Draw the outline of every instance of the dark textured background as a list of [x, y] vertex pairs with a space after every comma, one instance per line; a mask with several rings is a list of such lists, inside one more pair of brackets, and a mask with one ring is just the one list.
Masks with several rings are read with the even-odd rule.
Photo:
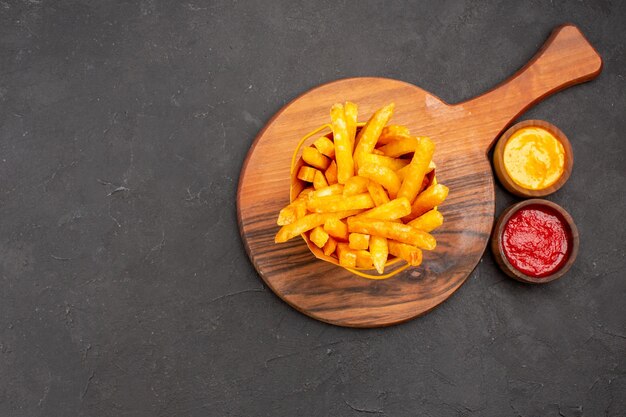
[[[127, 1], [0, 0], [0, 416], [453, 416], [626, 416], [626, 283], [625, 279], [626, 103], [626, 3], [617, 1], [533, 1], [343, 2]], [[552, 121], [568, 134], [577, 157], [570, 182], [550, 199], [564, 206], [576, 218], [581, 235], [581, 252], [568, 277], [542, 288], [523, 285], [504, 277], [488, 252], [468, 281], [451, 299], [427, 316], [396, 327], [371, 330], [344, 329], [317, 322], [291, 309], [265, 288], [246, 257], [236, 224], [236, 188], [240, 166], [257, 131], [282, 105], [313, 86], [339, 78], [362, 75], [398, 78], [418, 85], [450, 102], [465, 100], [495, 85], [523, 65], [544, 41], [554, 26], [569, 21], [578, 24], [604, 58], [604, 71], [596, 81], [566, 90], [523, 115]], [[498, 212], [515, 199], [497, 189]]]

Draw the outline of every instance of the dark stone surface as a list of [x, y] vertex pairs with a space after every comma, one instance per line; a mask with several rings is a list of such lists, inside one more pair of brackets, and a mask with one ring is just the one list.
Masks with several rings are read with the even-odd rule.
[[[417, 416], [626, 416], [626, 236], [623, 218], [626, 205], [626, 82], [626, 3], [615, 1], [522, 1], [361, 2], [102, 1], [0, 0], [0, 416]], [[550, 120], [569, 135], [577, 159], [569, 183], [550, 199], [566, 207], [577, 221], [581, 235], [581, 253], [569, 276], [544, 288], [522, 285], [503, 276], [488, 252], [466, 284], [448, 301], [428, 316], [388, 329], [360, 330], [338, 328], [314, 321], [291, 309], [265, 288], [246, 257], [236, 226], [235, 201], [238, 173], [249, 146], [261, 126], [286, 102], [315, 85], [342, 77], [365, 75], [392, 77], [415, 83], [451, 102], [465, 100], [495, 85], [526, 63], [556, 25], [569, 21], [578, 24], [605, 59], [604, 73], [595, 81], [559, 93], [523, 116]], [[498, 212], [515, 199], [498, 188]]]

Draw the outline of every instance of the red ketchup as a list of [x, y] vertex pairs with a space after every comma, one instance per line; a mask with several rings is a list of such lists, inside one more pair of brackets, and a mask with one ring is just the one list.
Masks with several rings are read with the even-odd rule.
[[571, 241], [569, 229], [565, 222], [557, 212], [548, 207], [537, 205], [530, 205], [520, 209], [510, 217], [504, 228], [502, 239], [502, 246], [506, 257], [511, 265], [526, 275], [538, 278], [549, 276], [561, 268], [568, 258]]

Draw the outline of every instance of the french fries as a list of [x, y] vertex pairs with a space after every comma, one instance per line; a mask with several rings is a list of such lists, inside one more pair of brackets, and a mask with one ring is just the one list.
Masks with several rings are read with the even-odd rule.
[[327, 196], [336, 195], [341, 195], [343, 192], [344, 186], [340, 184], [335, 184], [307, 193], [307, 200], [309, 200]]
[[275, 238], [275, 243], [283, 243], [314, 228], [323, 224], [329, 219], [335, 218], [337, 219], [341, 219], [352, 216], [359, 213], [361, 210], [353, 210], [351, 211], [329, 213], [315, 213], [306, 215], [287, 225], [281, 227]]
[[313, 185], [315, 190], [318, 190], [327, 187], [329, 185], [324, 175], [320, 171], [316, 171], [314, 176]]
[[360, 167], [358, 172], [360, 176], [367, 178], [380, 184], [387, 190], [390, 198], [395, 198], [400, 188], [401, 183], [396, 173], [388, 167], [371, 164], [367, 164]]
[[418, 143], [413, 158], [408, 166], [407, 171], [398, 193], [398, 197], [404, 197], [408, 198], [410, 202], [414, 201], [418, 193], [427, 170], [434, 151], [434, 145], [429, 139], [424, 137]]
[[395, 107], [395, 103], [390, 103], [373, 114], [364, 127], [360, 131], [356, 140], [357, 144], [354, 153], [354, 159], [356, 162], [357, 166], [362, 165], [363, 161], [362, 160], [363, 155], [371, 154], [385, 125], [391, 116]]
[[328, 168], [326, 170], [324, 174], [328, 183], [330, 185], [339, 183], [338, 182], [337, 173], [337, 166], [335, 161], [333, 160], [330, 164]]
[[416, 199], [412, 206], [412, 210], [409, 216], [405, 217], [407, 221], [412, 220], [439, 205], [446, 199], [449, 191], [448, 187], [441, 184], [432, 184], [423, 191]]
[[277, 225], [282, 226], [293, 223], [297, 219], [306, 215], [306, 201], [308, 194], [313, 191], [309, 188], [304, 188], [300, 193], [294, 201], [279, 211], [279, 215], [277, 221]]
[[366, 250], [357, 250], [356, 253], [356, 267], [359, 268], [370, 269], [373, 265], [373, 261], [371, 253]]
[[323, 248], [327, 242], [329, 238], [329, 237], [328, 233], [320, 226], [316, 226], [311, 232], [309, 236], [309, 238], [314, 244], [320, 248]]
[[313, 182], [315, 177], [315, 173], [319, 171], [309, 166], [302, 166], [299, 171], [297, 177], [299, 179], [303, 181], [312, 183]]
[[354, 250], [365, 250], [369, 248], [370, 235], [357, 233], [349, 233], [349, 247]]
[[362, 160], [363, 164], [372, 164], [376, 165], [385, 166], [395, 171], [400, 170], [408, 165], [410, 161], [406, 159], [392, 158], [387, 156], [371, 153], [373, 154], [366, 154], [362, 156]]
[[329, 237], [326, 243], [323, 248], [323, 253], [327, 256], [328, 256], [332, 255], [335, 251], [337, 247], [337, 242], [334, 238], [329, 236]]
[[308, 187], [301, 190], [297, 197], [301, 197], [303, 198], [307, 196], [314, 191], [314, 189], [310, 187]]
[[403, 137], [397, 140], [394, 140], [383, 146], [379, 148], [383, 153], [385, 155], [389, 157], [395, 158], [415, 151], [419, 141], [419, 138], [408, 136], [407, 137]]
[[380, 206], [390, 201], [390, 198], [381, 185], [373, 181], [369, 181], [367, 188], [376, 206]]
[[331, 141], [327, 136], [322, 136], [316, 140], [313, 144], [318, 151], [329, 158], [334, 158], [335, 154], [335, 150], [333, 141]]
[[408, 215], [411, 213], [411, 205], [406, 197], [400, 197], [402, 198], [395, 199], [371, 209], [359, 215], [359, 217], [367, 218], [371, 218], [379, 220], [394, 220], [399, 219]]
[[294, 222], [298, 219], [306, 215], [306, 197], [302, 197], [297, 199], [293, 202], [284, 208], [280, 210], [279, 216], [277, 220], [277, 225], [282, 226], [290, 224]]
[[349, 140], [351, 144], [351, 150], [354, 150], [356, 134], [358, 110], [356, 104], [346, 101], [344, 106], [344, 110]]
[[409, 129], [405, 126], [397, 125], [390, 125], [385, 127], [382, 131], [380, 136], [378, 139], [378, 144], [383, 145], [387, 144], [390, 142], [410, 135]]
[[279, 215], [277, 221], [277, 225], [282, 226], [290, 224], [297, 220], [295, 208], [295, 202], [294, 202], [280, 210]]
[[386, 125], [394, 112], [394, 103], [389, 104], [376, 111], [364, 125], [358, 123], [358, 110], [356, 104], [348, 101], [331, 106], [331, 132], [314, 140], [312, 145], [303, 147], [297, 171], [292, 173], [292, 202], [278, 212], [277, 224], [279, 228], [274, 241], [279, 244], [302, 234], [315, 256], [349, 269], [374, 269], [381, 275], [393, 260], [401, 260], [410, 266], [420, 266], [424, 258], [424, 250], [435, 250], [437, 243], [431, 232], [443, 224], [445, 218], [436, 208], [443, 203], [449, 192], [448, 188], [437, 182], [433, 174], [426, 176], [436, 168], [432, 158], [435, 146], [429, 138], [412, 135], [406, 126]]
[[347, 225], [341, 220], [337, 218], [330, 218], [324, 221], [324, 230], [331, 236], [339, 240], [347, 241], [349, 236]]
[[310, 199], [307, 202], [307, 210], [311, 212], [317, 213], [338, 212], [342, 211], [366, 209], [374, 207], [374, 203], [369, 193], [356, 194], [358, 195], [346, 196], [339, 195], [333, 196], [329, 196]]
[[322, 171], [328, 168], [330, 160], [314, 147], [304, 147], [302, 154], [302, 159], [309, 165]]
[[417, 247], [402, 243], [392, 240], [388, 240], [389, 253], [395, 256], [404, 260], [411, 266], [419, 266], [422, 261], [422, 251]]
[[337, 169], [337, 176], [339, 184], [344, 184], [348, 179], [354, 175], [354, 162], [352, 152], [352, 143], [350, 139], [343, 106], [340, 104], [334, 104], [331, 109], [331, 121], [333, 132]]
[[357, 257], [356, 252], [349, 248], [348, 244], [342, 243], [338, 243], [337, 248], [337, 253], [340, 265], [349, 268], [356, 268], [356, 263]]
[[379, 236], [405, 243], [427, 250], [433, 250], [436, 246], [436, 242], [433, 236], [427, 233], [405, 224], [389, 221], [383, 221], [365, 218], [351, 217], [348, 220], [348, 231], [351, 233], [359, 233]]
[[[405, 176], [409, 169], [409, 165], [405, 165], [405, 166], [400, 168], [396, 170], [395, 171], [401, 181], [403, 181]], [[435, 163], [431, 160], [428, 167], [426, 171], [426, 174], [428, 174], [435, 169], [436, 169], [436, 167]], [[404, 161], [404, 159], [395, 159], [398, 160]]]
[[369, 247], [373, 262], [374, 266], [379, 274], [384, 274], [384, 267], [388, 257], [388, 240], [384, 237], [375, 235], [370, 237], [370, 247]]
[[407, 224], [417, 229], [422, 230], [426, 232], [430, 232], [435, 229], [439, 227], [443, 224], [444, 219], [442, 214], [437, 210], [433, 209], [412, 220], [407, 223]]
[[369, 181], [367, 178], [359, 176], [354, 176], [349, 178], [344, 187], [343, 196], [349, 196], [367, 192], [367, 188]]

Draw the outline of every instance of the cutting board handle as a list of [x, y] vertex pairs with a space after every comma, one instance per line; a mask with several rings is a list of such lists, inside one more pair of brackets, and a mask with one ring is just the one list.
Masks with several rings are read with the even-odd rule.
[[489, 149], [499, 134], [519, 115], [527, 109], [544, 98], [567, 87], [590, 80], [598, 76], [602, 68], [602, 58], [577, 27], [568, 23], [556, 28], [548, 39], [532, 60], [506, 81], [480, 96], [454, 106], [463, 108], [469, 118], [489, 124], [490, 129], [483, 129], [490, 133], [481, 138], [485, 150]]

